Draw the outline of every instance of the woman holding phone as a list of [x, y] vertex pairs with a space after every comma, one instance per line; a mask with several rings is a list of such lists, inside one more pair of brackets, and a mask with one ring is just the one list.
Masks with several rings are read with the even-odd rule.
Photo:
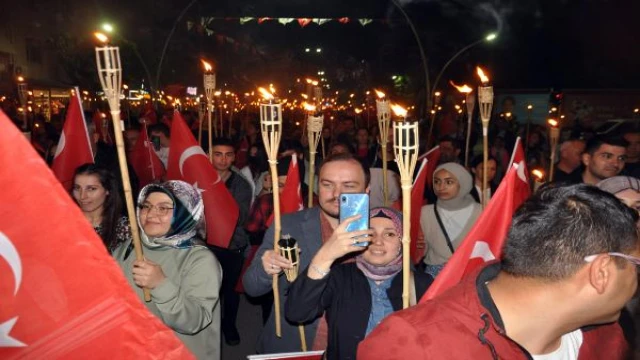
[[[337, 227], [329, 240], [325, 242], [313, 258], [308, 268], [303, 271], [289, 289], [289, 294], [285, 309], [285, 315], [290, 322], [304, 323], [315, 319], [325, 313], [329, 331], [326, 359], [356, 359], [357, 345], [388, 315], [402, 308], [402, 214], [395, 210], [384, 207], [377, 207], [370, 210], [370, 229], [350, 232], [345, 231], [348, 225], [359, 218], [358, 216], [348, 218]], [[424, 273], [412, 271], [412, 304], [421, 297], [431, 283], [433, 279]], [[353, 262], [332, 266], [339, 259], [354, 252], [360, 252]], [[366, 248], [357, 245], [365, 240], [370, 244]]]

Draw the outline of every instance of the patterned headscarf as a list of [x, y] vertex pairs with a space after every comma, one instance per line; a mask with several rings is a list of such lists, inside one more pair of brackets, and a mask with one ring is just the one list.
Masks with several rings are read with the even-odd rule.
[[640, 180], [636, 178], [627, 176], [616, 176], [600, 181], [596, 186], [602, 190], [610, 193], [615, 195], [620, 192], [631, 189], [640, 192]]
[[145, 233], [140, 220], [140, 209], [137, 210], [137, 216], [138, 222], [141, 232], [141, 240], [146, 247], [153, 248], [167, 247], [180, 248], [186, 248], [194, 246], [204, 246], [204, 242], [197, 237], [198, 231], [204, 230], [204, 207], [201, 195], [194, 187], [187, 183], [182, 181], [173, 180], [158, 184], [151, 184], [146, 186], [142, 189], [138, 198], [138, 203], [142, 204], [151, 193], [158, 192], [164, 193], [171, 198], [174, 207], [171, 219], [171, 225], [168, 233], [160, 237], [150, 237]]
[[[367, 262], [361, 254], [356, 257], [356, 265], [365, 275], [367, 277], [375, 281], [382, 281], [390, 278], [394, 276], [402, 270], [402, 251], [400, 251], [397, 256], [397, 257], [387, 264], [382, 266], [374, 265]], [[394, 209], [385, 207], [377, 207], [370, 210], [370, 219], [381, 217], [389, 219], [392, 221], [399, 238], [400, 244], [402, 244], [401, 240], [403, 232], [402, 219], [402, 213]]]

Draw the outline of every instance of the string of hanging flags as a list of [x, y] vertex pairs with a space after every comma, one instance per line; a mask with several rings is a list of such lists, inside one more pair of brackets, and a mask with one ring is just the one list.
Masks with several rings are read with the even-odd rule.
[[[205, 26], [210, 24], [214, 21], [220, 20], [227, 21], [236, 21], [242, 25], [254, 22], [258, 24], [271, 23], [277, 23], [283, 25], [288, 25], [292, 23], [296, 23], [303, 28], [313, 23], [319, 25], [319, 26], [330, 22], [343, 24], [358, 23], [362, 26], [366, 26], [374, 22], [385, 23], [389, 21], [385, 19], [359, 18], [342, 17], [336, 18], [308, 18], [262, 17], [202, 17], [200, 20], [200, 25]], [[198, 24], [193, 21], [187, 21], [187, 27], [189, 31]]]

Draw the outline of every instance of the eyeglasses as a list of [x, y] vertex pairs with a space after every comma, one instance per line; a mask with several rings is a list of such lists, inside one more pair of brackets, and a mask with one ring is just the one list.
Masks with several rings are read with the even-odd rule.
[[587, 256], [583, 259], [587, 262], [591, 262], [595, 260], [598, 255], [602, 255], [604, 254], [617, 257], [623, 258], [627, 260], [633, 264], [637, 266], [640, 266], [640, 258], [625, 254], [616, 252], [608, 252], [610, 253], [596, 254]]
[[173, 207], [161, 206], [157, 206], [149, 204], [143, 204], [139, 206], [139, 207], [141, 214], [147, 214], [151, 213], [151, 212], [154, 208], [159, 216], [166, 216], [169, 212], [169, 211], [174, 209]]

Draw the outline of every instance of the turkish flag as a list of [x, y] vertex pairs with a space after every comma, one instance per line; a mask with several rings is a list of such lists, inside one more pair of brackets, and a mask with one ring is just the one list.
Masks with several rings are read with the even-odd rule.
[[52, 166], [52, 170], [65, 189], [71, 190], [73, 183], [74, 171], [81, 165], [94, 162], [90, 141], [79, 94], [79, 89], [75, 87], [75, 95], [71, 96], [62, 133], [58, 143]]
[[[288, 169], [286, 182], [280, 195], [280, 210], [281, 214], [293, 213], [302, 210], [304, 208], [300, 182], [299, 169], [296, 155], [294, 153], [291, 157], [291, 161]], [[267, 226], [270, 226], [273, 221], [273, 213], [266, 222]]]
[[4, 164], [0, 170], [0, 285], [0, 359], [71, 359], [94, 358], [113, 359], [136, 358], [194, 358], [175, 335], [154, 315], [149, 312], [127, 283], [119, 267], [106, 250], [101, 240], [79, 209], [18, 129], [11, 125], [11, 121], [0, 110], [0, 163]]
[[[421, 303], [431, 299], [459, 283], [462, 278], [485, 263], [496, 259], [500, 259], [503, 247], [511, 222], [512, 217], [515, 211], [530, 195], [530, 190], [523, 156], [519, 162], [511, 166], [495, 193], [466, 237], [447, 263], [420, 301]], [[518, 160], [518, 151], [523, 153], [521, 144], [517, 143], [514, 152], [513, 160]]]
[[426, 182], [427, 186], [431, 189], [433, 185], [433, 175], [435, 170], [439, 164], [440, 157], [441, 153], [440, 153], [439, 145], [434, 147], [425, 154], [419, 156], [418, 161], [420, 161], [425, 158], [428, 160], [426, 170]]
[[208, 244], [220, 247], [227, 248], [234, 232], [239, 218], [239, 209], [238, 205], [210, 162], [208, 157], [200, 147], [186, 123], [178, 111], [175, 111], [173, 116], [167, 174], [167, 180], [182, 180], [193, 185], [201, 192], [205, 208], [205, 217], [207, 234], [206, 238]]
[[143, 124], [143, 131], [141, 131], [136, 143], [128, 155], [129, 161], [139, 179], [140, 187], [144, 187], [148, 184], [162, 179], [165, 174], [165, 169], [160, 159], [153, 149], [152, 145], [148, 138], [146, 127], [146, 124]]
[[509, 162], [509, 168], [514, 164], [518, 164], [522, 163], [522, 166], [524, 166], [525, 173], [528, 174], [527, 167], [526, 169], [526, 164], [525, 153], [521, 142], [521, 138], [517, 136], [515, 143], [513, 152]]

